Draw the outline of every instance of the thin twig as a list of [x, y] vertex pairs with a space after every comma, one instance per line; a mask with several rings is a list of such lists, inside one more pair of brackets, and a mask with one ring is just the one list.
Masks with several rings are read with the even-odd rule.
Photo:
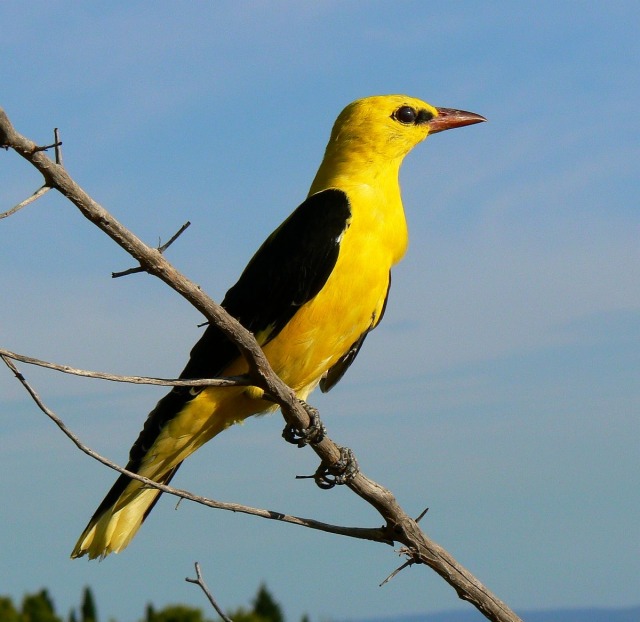
[[[166, 249], [170, 247], [177, 238], [192, 224], [188, 220], [164, 245], [160, 245], [155, 249], [162, 254]], [[126, 270], [119, 272], [112, 272], [112, 278], [118, 278], [132, 274], [142, 272], [146, 272], [146, 268], [139, 266], [138, 267], [130, 268]]]
[[162, 253], [170, 247], [173, 243], [192, 223], [188, 220], [165, 244], [158, 247], [158, 251]]
[[[9, 210], [4, 212], [0, 213], [0, 219], [8, 217], [14, 214], [18, 211], [36, 200], [53, 188], [46, 180], [45, 183], [29, 197]], [[54, 144], [46, 147], [39, 147], [35, 150], [46, 150], [51, 147], [55, 147], [55, 157], [56, 163], [62, 166], [62, 152], [60, 148], [62, 144], [59, 139], [59, 132], [58, 128], [54, 128]]]
[[153, 377], [133, 376], [110, 374], [102, 372], [85, 370], [41, 360], [16, 353], [0, 348], [0, 355], [18, 361], [50, 369], [64, 373], [78, 376], [124, 383], [164, 386], [183, 386], [190, 387], [213, 386], [221, 387], [248, 386], [252, 383], [247, 376], [238, 376], [209, 379], [165, 379]]
[[219, 606], [209, 589], [201, 574], [200, 564], [195, 561], [196, 579], [185, 578], [185, 581], [199, 586], [213, 607], [223, 620], [225, 622], [233, 622], [223, 611]]
[[[33, 149], [33, 153], [39, 152], [43, 152], [47, 151], [52, 148], [53, 148], [57, 149], [62, 143], [57, 142], [56, 140], [55, 142], [49, 145], [44, 146], [34, 145]], [[55, 130], [54, 132], [54, 137], [55, 135]]]
[[122, 271], [116, 272], [112, 272], [111, 277], [115, 279], [133, 274], [141, 273], [147, 271], [141, 266], [130, 268]]
[[379, 588], [383, 586], [391, 580], [400, 572], [405, 568], [412, 566], [416, 561], [412, 559], [409, 559], [396, 569], [379, 584]]
[[21, 209], [26, 206], [33, 202], [42, 196], [52, 188], [46, 184], [44, 184], [29, 197], [9, 210], [4, 212], [0, 213], [0, 219], [8, 217], [14, 214]]
[[63, 166], [63, 160], [61, 147], [62, 143], [60, 140], [59, 128], [54, 128], [54, 133], [55, 161], [57, 165]]

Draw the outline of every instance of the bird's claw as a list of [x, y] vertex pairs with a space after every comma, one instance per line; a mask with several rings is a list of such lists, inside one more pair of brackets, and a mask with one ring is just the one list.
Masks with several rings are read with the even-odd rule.
[[340, 459], [332, 465], [327, 465], [325, 462], [321, 463], [313, 477], [316, 485], [322, 489], [328, 490], [337, 485], [341, 485], [348, 484], [355, 476], [359, 471], [359, 467], [353, 451], [349, 448], [345, 447], [340, 447]]
[[301, 399], [299, 402], [303, 407], [310, 418], [310, 422], [307, 428], [299, 430], [294, 426], [290, 425], [285, 426], [281, 436], [288, 442], [296, 445], [300, 448], [308, 444], [316, 444], [323, 440], [326, 434], [326, 429], [321, 420], [317, 409], [311, 406]]

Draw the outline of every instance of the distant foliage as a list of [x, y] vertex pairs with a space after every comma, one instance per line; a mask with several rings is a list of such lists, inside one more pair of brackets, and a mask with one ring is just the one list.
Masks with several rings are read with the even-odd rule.
[[46, 589], [42, 589], [41, 591], [35, 594], [26, 595], [23, 600], [22, 605], [21, 622], [63, 622], [56, 614], [53, 602]]
[[148, 606], [146, 612], [146, 622], [207, 622], [201, 609], [192, 607], [185, 605], [170, 605], [156, 612]]
[[95, 603], [91, 589], [88, 586], [84, 588], [80, 610], [81, 612], [81, 622], [98, 622], [97, 613]]
[[239, 608], [234, 611], [227, 612], [228, 617], [235, 622], [284, 622], [284, 618], [281, 607], [274, 599], [263, 583], [259, 588], [257, 593], [252, 603], [254, 607], [251, 609]]
[[266, 622], [284, 622], [284, 616], [281, 607], [273, 598], [266, 588], [265, 584], [262, 584], [259, 589], [253, 602], [253, 610], [256, 615]]
[[[56, 613], [54, 603], [45, 588], [36, 593], [25, 595], [20, 608], [16, 607], [10, 596], [0, 596], [0, 622], [64, 622]], [[286, 622], [281, 608], [263, 583], [253, 599], [251, 609], [239, 608], [229, 613], [229, 617], [235, 622]], [[144, 616], [140, 622], [211, 622], [201, 609], [182, 604], [170, 605], [157, 611], [150, 602], [146, 607]], [[66, 622], [99, 622], [98, 613], [93, 593], [89, 587], [85, 587], [82, 594], [81, 603], [77, 610], [72, 608]], [[309, 622], [309, 618], [305, 615], [302, 622]]]
[[21, 622], [22, 618], [20, 613], [15, 607], [10, 597], [0, 597], [0, 622]]

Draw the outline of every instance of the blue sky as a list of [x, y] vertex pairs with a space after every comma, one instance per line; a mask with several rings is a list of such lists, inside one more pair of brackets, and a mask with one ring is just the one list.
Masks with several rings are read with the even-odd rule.
[[[167, 238], [187, 219], [194, 224], [167, 256], [219, 300], [262, 240], [305, 197], [335, 117], [345, 104], [364, 95], [399, 92], [485, 115], [490, 123], [434, 136], [410, 154], [400, 175], [412, 240], [408, 255], [395, 272], [388, 312], [342, 383], [327, 396], [313, 395], [334, 439], [353, 448], [365, 473], [391, 488], [407, 511], [416, 515], [429, 505], [427, 532], [514, 608], [636, 605], [640, 591], [638, 474], [640, 338], [639, 154], [638, 5], [634, 2], [404, 2], [84, 3], [62, 1], [0, 4], [0, 101], [19, 131], [44, 144], [60, 126], [66, 165], [79, 184], [149, 244]], [[67, 559], [76, 538], [115, 476], [75, 450], [38, 411], [8, 372], [0, 371], [1, 459], [0, 592], [17, 596], [46, 585], [63, 614], [78, 601], [83, 585], [93, 586], [103, 619], [136, 620], [147, 602], [205, 604], [198, 590], [182, 581], [198, 560], [219, 602], [228, 608], [247, 602], [264, 580], [293, 620], [306, 611], [316, 620], [464, 608], [451, 589], [427, 568], [413, 567], [380, 589], [378, 583], [400, 562], [389, 548], [209, 510], [163, 498], [129, 549], [98, 564]], [[199, 333], [199, 315], [163, 285], [142, 275], [112, 281], [109, 274], [133, 262], [59, 197], [52, 194], [0, 224], [1, 347], [80, 367], [123, 373], [174, 376]], [[281, 417], [272, 415], [230, 430], [188, 460], [174, 483], [200, 494], [344, 524], [379, 525], [374, 512], [346, 490], [323, 492], [293, 476], [314, 471], [316, 455], [288, 447], [280, 439]], [[93, 448], [121, 462], [161, 391], [75, 379], [24, 368], [49, 405]], [[0, 212], [21, 200], [41, 183], [36, 174], [13, 153], [1, 153]]]

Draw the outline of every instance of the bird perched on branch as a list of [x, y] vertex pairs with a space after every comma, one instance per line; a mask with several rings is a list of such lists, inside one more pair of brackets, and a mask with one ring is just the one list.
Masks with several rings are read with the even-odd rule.
[[[481, 115], [436, 106], [402, 95], [368, 97], [349, 104], [336, 119], [322, 162], [305, 201], [268, 237], [224, 299], [222, 306], [254, 334], [275, 373], [304, 400], [318, 384], [323, 392], [333, 388], [356, 357], [368, 333], [382, 321], [390, 285], [390, 270], [405, 254], [408, 238], [398, 178], [403, 157], [430, 134], [485, 121]], [[176, 387], [158, 402], [131, 450], [126, 469], [167, 485], [185, 458], [230, 425], [275, 408], [256, 387]], [[121, 474], [96, 511], [73, 550], [72, 557], [103, 557], [126, 548], [162, 493]], [[211, 324], [192, 350], [181, 378], [188, 379], [242, 375], [248, 367], [235, 346]]]

